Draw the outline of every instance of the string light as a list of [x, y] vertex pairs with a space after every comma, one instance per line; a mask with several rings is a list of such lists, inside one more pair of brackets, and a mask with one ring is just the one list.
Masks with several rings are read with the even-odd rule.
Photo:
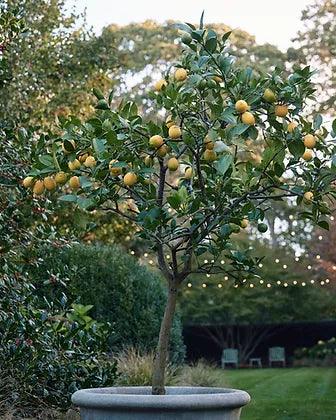
[[320, 241], [324, 238], [323, 237], [322, 235], [319, 235], [318, 238]]
[[336, 265], [333, 265], [332, 268], [335, 272], [336, 269]]
[[190, 288], [192, 287], [192, 283], [188, 283], [187, 285], [189, 289]]
[[281, 285], [281, 281], [278, 280], [277, 283], [279, 285]]
[[208, 262], [208, 260], [206, 258], [204, 261], [204, 264], [207, 264]]
[[228, 280], [228, 276], [225, 276], [224, 279], [226, 282]]
[[320, 260], [321, 256], [320, 255], [316, 255], [316, 259], [319, 260]]
[[321, 281], [320, 284], [323, 285], [325, 284], [324, 281]]
[[284, 269], [287, 269], [287, 265], [285, 263], [283, 266]]
[[218, 288], [222, 288], [223, 287], [222, 284], [219, 283], [217, 286]]
[[295, 260], [297, 263], [299, 261], [299, 257], [296, 257]]
[[267, 287], [270, 288], [271, 286], [271, 284], [269, 283], [267, 283]]
[[246, 279], [247, 278], [243, 279], [243, 283], [244, 283], [248, 280]]
[[153, 260], [149, 260], [149, 264], [152, 265], [154, 264]]
[[315, 282], [313, 279], [309, 282], [312, 284], [316, 283]]
[[303, 282], [301, 283], [303, 287], [307, 285], [305, 284], [307, 283]]
[[295, 281], [294, 279], [293, 284], [296, 285], [297, 283], [296, 279]]
[[288, 287], [288, 284], [286, 283], [284, 283], [284, 287]]
[[144, 253], [144, 257], [147, 258], [148, 257], [148, 253]]
[[257, 265], [261, 268], [264, 266], [262, 265], [264, 264], [260, 263]]
[[135, 251], [131, 250], [130, 254], [133, 255], [135, 255]]
[[330, 216], [330, 220], [333, 221], [334, 220], [334, 216]]
[[225, 264], [225, 261], [223, 260], [222, 259], [220, 263], [223, 265]]
[[210, 278], [210, 274], [207, 273], [206, 276], [208, 278]]
[[311, 270], [312, 268], [311, 264], [310, 266], [309, 264], [307, 267], [308, 270]]
[[204, 282], [202, 285], [203, 288], [206, 288], [207, 286]]
[[328, 282], [331, 280], [327, 279], [325, 281], [326, 283], [330, 283]]
[[166, 257], [169, 261], [170, 258], [170, 255], [167, 254]]
[[253, 286], [255, 285], [251, 283], [249, 286], [251, 288], [255, 287]]
[[235, 284], [234, 287], [237, 288], [238, 288], [238, 284]]
[[275, 259], [275, 263], [279, 263], [281, 261], [279, 259]]
[[261, 279], [259, 283], [262, 284], [265, 282], [262, 280]]

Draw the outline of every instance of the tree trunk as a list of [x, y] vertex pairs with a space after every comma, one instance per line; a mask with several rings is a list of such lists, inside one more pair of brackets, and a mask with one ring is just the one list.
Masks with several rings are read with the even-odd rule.
[[171, 283], [169, 286], [167, 301], [164, 314], [161, 325], [157, 350], [154, 362], [152, 384], [152, 395], [161, 395], [165, 394], [165, 371], [167, 363], [170, 339], [171, 331], [172, 326], [175, 312], [177, 297], [178, 287]]

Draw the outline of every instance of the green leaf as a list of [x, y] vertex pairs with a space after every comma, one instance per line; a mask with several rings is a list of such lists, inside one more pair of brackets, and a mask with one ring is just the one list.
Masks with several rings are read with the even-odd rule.
[[204, 25], [204, 11], [203, 9], [200, 20], [200, 26], [199, 24], [200, 29], [203, 29]]
[[222, 175], [224, 175], [229, 168], [231, 167], [233, 160], [233, 159], [232, 155], [227, 155], [229, 154], [222, 156], [219, 161], [216, 162], [214, 166], [217, 171], [218, 172]]
[[222, 42], [225, 43], [226, 41], [230, 36], [232, 32], [233, 31], [229, 31], [225, 33], [222, 37]]
[[305, 150], [305, 147], [302, 141], [300, 140], [296, 140], [288, 143], [288, 148], [291, 154], [296, 158], [298, 158], [302, 156]]
[[336, 120], [335, 118], [332, 124], [332, 129], [335, 136], [336, 136]]
[[250, 126], [242, 123], [240, 123], [238, 124], [230, 130], [230, 134], [232, 137], [239, 136], [244, 133], [244, 132], [250, 128]]
[[95, 151], [98, 156], [104, 152], [105, 151], [105, 147], [106, 141], [105, 139], [98, 139], [94, 138], [92, 143]]
[[77, 202], [78, 197], [75, 195], [67, 194], [69, 195], [64, 195], [59, 197], [58, 199], [61, 201], [68, 202], [73, 202], [73, 203]]
[[220, 117], [220, 119], [230, 124], [236, 124], [237, 122], [237, 118], [234, 114], [234, 112], [233, 108], [226, 108], [222, 113]]
[[45, 166], [50, 167], [54, 167], [54, 161], [52, 156], [48, 155], [43, 155], [39, 157], [39, 161]]
[[320, 128], [323, 121], [323, 117], [319, 114], [315, 115], [313, 122], [313, 127], [316, 131], [317, 130]]
[[320, 221], [316, 224], [320, 227], [326, 230], [329, 230], [329, 223], [327, 221], [323, 220], [321, 221]]

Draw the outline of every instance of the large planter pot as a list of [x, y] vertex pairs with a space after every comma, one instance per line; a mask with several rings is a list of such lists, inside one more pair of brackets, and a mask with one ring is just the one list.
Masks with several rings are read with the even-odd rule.
[[236, 420], [240, 418], [241, 408], [250, 402], [249, 394], [240, 390], [221, 388], [193, 387], [166, 387], [166, 395], [151, 395], [151, 387], [113, 387], [109, 388], [96, 388], [79, 390], [73, 394], [72, 401], [75, 405], [80, 407], [81, 416], [82, 420], [174, 420], [178, 419], [189, 420]]

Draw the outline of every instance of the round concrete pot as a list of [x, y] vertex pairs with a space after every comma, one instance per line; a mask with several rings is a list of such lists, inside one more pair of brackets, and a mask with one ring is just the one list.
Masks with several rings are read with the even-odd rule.
[[109, 388], [96, 388], [79, 390], [73, 394], [72, 401], [75, 405], [80, 407], [81, 420], [179, 420], [236, 420], [240, 418], [241, 408], [250, 402], [249, 394], [240, 390], [221, 388], [193, 387], [166, 387], [166, 395], [151, 395], [151, 387], [113, 387]]

